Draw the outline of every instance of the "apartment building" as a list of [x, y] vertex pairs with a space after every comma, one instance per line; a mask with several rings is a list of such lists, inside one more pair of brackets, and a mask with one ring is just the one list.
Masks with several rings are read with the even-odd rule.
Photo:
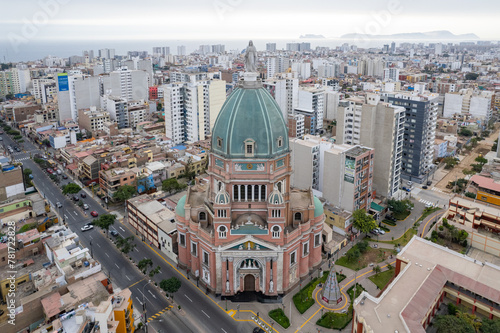
[[101, 93], [100, 77], [97, 77], [85, 75], [80, 72], [76, 72], [72, 73], [59, 73], [57, 77], [57, 99], [59, 111], [59, 119], [64, 120], [71, 119], [75, 121], [77, 120], [79, 109], [86, 109], [99, 104]]
[[437, 119], [438, 100], [439, 94], [425, 92], [420, 93], [396, 92], [382, 94], [382, 98], [395, 106], [400, 106], [405, 108], [405, 125], [403, 147], [402, 172], [402, 178], [411, 181], [415, 181], [421, 183], [425, 181], [430, 173], [434, 170], [433, 158]]
[[324, 100], [325, 92], [323, 87], [300, 87], [298, 93], [298, 105], [294, 110], [294, 114], [300, 114], [304, 116], [305, 122], [305, 133], [314, 135], [319, 134], [323, 127], [324, 109]]
[[446, 93], [444, 102], [443, 115], [444, 117], [449, 118], [456, 114], [461, 115], [469, 115], [479, 119], [483, 119], [487, 122], [491, 119], [493, 110], [492, 105], [494, 105], [495, 99], [494, 100], [495, 93], [492, 91], [483, 91], [470, 89], [462, 89], [456, 93]]
[[107, 170], [99, 170], [99, 176], [100, 190], [103, 195], [107, 198], [112, 201], [114, 194], [118, 188], [122, 186], [127, 185], [135, 186], [136, 180], [136, 173], [128, 169], [116, 168]]
[[92, 107], [88, 109], [82, 109], [78, 110], [78, 125], [82, 128], [93, 133], [104, 130], [104, 123], [110, 121], [110, 113], [101, 109], [97, 109], [96, 107]]
[[375, 105], [352, 99], [340, 102], [340, 105], [337, 118], [337, 144], [362, 145], [372, 147], [377, 151], [374, 163], [374, 173], [373, 186], [379, 195], [390, 198], [396, 195], [399, 190], [401, 179], [401, 172], [403, 152], [403, 144], [405, 117], [405, 108], [394, 106], [390, 104], [381, 102], [375, 102]]
[[288, 121], [288, 132], [289, 138], [299, 138], [299, 139], [303, 138], [303, 137], [305, 133], [305, 125], [304, 116], [300, 114], [295, 114], [297, 115], [289, 115], [287, 119]]
[[167, 208], [157, 201], [151, 196], [147, 194], [143, 194], [134, 198], [127, 200], [127, 205], [128, 221], [142, 237], [143, 240], [150, 242], [157, 247], [171, 259], [177, 262], [177, 233], [175, 221], [175, 213]]

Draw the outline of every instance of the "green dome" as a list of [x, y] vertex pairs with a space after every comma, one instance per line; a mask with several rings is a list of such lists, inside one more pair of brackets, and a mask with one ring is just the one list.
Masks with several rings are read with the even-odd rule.
[[321, 202], [315, 195], [314, 197], [314, 203], [315, 207], [314, 212], [314, 217], [317, 217], [322, 215], [323, 214], [324, 214], [323, 204]]
[[180, 217], [185, 217], [185, 208], [184, 208], [186, 201], [186, 195], [185, 195], [181, 197], [181, 198], [178, 202], [175, 210], [177, 215], [182, 216]]
[[[287, 126], [281, 110], [273, 98], [265, 88], [248, 88], [242, 87], [236, 89], [227, 99], [221, 109], [214, 126], [212, 133], [212, 143], [211, 148], [212, 152], [228, 158], [242, 158], [265, 159], [287, 153], [289, 149]], [[245, 145], [253, 142], [253, 156], [246, 155]]]

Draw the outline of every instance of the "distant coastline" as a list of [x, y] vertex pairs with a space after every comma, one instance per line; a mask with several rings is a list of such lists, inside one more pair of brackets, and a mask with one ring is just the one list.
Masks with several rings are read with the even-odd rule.
[[462, 40], [477, 40], [481, 39], [477, 35], [473, 33], [463, 34], [457, 35], [450, 32], [450, 31], [443, 30], [441, 31], [422, 32], [406, 33], [402, 33], [386, 35], [376, 35], [366, 34], [352, 33], [343, 35], [339, 38], [346, 39], [357, 39], [361, 38], [382, 39], [412, 40], [417, 39], [423, 40], [430, 39]]
[[322, 35], [310, 34], [304, 34], [306, 35], [302, 35], [298, 38], [303, 39], [322, 39], [326, 38]]

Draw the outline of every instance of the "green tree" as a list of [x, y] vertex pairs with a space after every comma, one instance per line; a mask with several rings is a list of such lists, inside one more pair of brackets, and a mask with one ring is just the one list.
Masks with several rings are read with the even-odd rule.
[[158, 102], [157, 107], [157, 111], [161, 111], [163, 107], [161, 102]]
[[396, 215], [402, 215], [406, 213], [414, 205], [411, 201], [406, 199], [404, 200], [399, 200], [392, 199], [388, 200], [388, 206], [391, 211]]
[[163, 181], [162, 184], [162, 190], [166, 192], [172, 193], [174, 191], [178, 191], [182, 190], [187, 187], [187, 186], [188, 185], [179, 183], [176, 178], [170, 178], [168, 179]]
[[153, 264], [152, 260], [148, 258], [149, 259], [144, 259], [140, 260], [138, 264], [138, 268], [142, 271], [143, 274], [146, 274], [148, 270], [148, 268], [153, 266]]
[[173, 295], [175, 293], [179, 290], [181, 286], [181, 282], [178, 278], [174, 277], [170, 277], [172, 278], [162, 280], [160, 283], [160, 288], [164, 290], [167, 293], [169, 293]]
[[457, 133], [462, 136], [471, 137], [473, 134], [473, 132], [465, 127], [461, 127], [460, 131]]
[[444, 158], [443, 161], [445, 164], [445, 169], [451, 169], [458, 163], [454, 157], [449, 156], [449, 157]]
[[74, 183], [68, 183], [68, 184], [63, 186], [63, 194], [76, 194], [80, 192], [81, 191], [81, 187], [78, 185]]
[[8, 94], [4, 97], [8, 100], [11, 100], [15, 98], [13, 94], [11, 93]]
[[361, 252], [356, 248], [354, 248], [349, 251], [348, 251], [346, 255], [347, 259], [347, 260], [351, 262], [356, 260], [357, 259], [361, 256]]
[[29, 177], [30, 174], [32, 174], [32, 170], [28, 168], [25, 168], [23, 171], [23, 173], [25, 177]]
[[155, 275], [159, 274], [161, 270], [161, 267], [159, 266], [155, 267], [157, 268], [152, 269], [149, 273], [149, 277], [151, 277], [151, 278]]
[[362, 241], [357, 244], [357, 247], [361, 253], [365, 253], [367, 250], [369, 246], [368, 242], [365, 240]]
[[373, 271], [377, 274], [381, 272], [381, 269], [379, 265], [376, 265], [373, 269]]
[[134, 186], [130, 185], [123, 185], [122, 187], [121, 185], [113, 195], [113, 199], [120, 201], [125, 201], [129, 199], [136, 193], [136, 189]]
[[468, 323], [465, 319], [455, 316], [447, 315], [442, 316], [436, 316], [434, 323], [437, 333], [474, 333], [476, 332], [473, 326]]
[[114, 223], [116, 219], [116, 215], [112, 214], [105, 214], [98, 217], [98, 218], [94, 220], [94, 225], [95, 225], [100, 228], [106, 230], [106, 234], [108, 234], [109, 227], [114, 224]]
[[42, 142], [43, 145], [50, 146], [50, 141], [48, 139], [44, 139]]
[[491, 151], [497, 151], [498, 144], [498, 140], [497, 138], [494, 142], [493, 147], [492, 145]]
[[500, 320], [498, 319], [493, 320], [485, 318], [485, 319], [482, 320], [482, 326], [481, 324], [480, 332], [487, 333], [496, 333], [500, 332]]
[[120, 237], [122, 236], [118, 236], [116, 240], [116, 245], [123, 253], [127, 254], [132, 251], [137, 246], [135, 245], [137, 244], [133, 243], [134, 237], [132, 236], [125, 238]]
[[489, 161], [485, 158], [481, 156], [479, 156], [474, 160], [477, 162], [484, 165], [485, 164]]
[[364, 209], [359, 209], [353, 212], [353, 226], [361, 232], [363, 232], [366, 234], [377, 227], [376, 223], [372, 216], [367, 214], [366, 213]]
[[465, 75], [465, 79], [468, 80], [477, 80], [477, 79], [479, 76], [479, 74], [475, 73], [468, 73]]
[[463, 174], [467, 176], [468, 175], [472, 175], [476, 173], [473, 169], [465, 169], [465, 167], [462, 171]]
[[193, 180], [196, 175], [196, 173], [193, 168], [192, 163], [193, 161], [191, 156], [190, 156], [187, 161], [185, 167], [185, 175], [188, 180]]
[[77, 141], [81, 141], [83, 138], [83, 134], [80, 132], [76, 134], [76, 137]]

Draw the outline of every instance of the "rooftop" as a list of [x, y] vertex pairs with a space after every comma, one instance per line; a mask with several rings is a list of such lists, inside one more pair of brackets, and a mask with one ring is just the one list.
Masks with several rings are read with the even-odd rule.
[[403, 262], [402, 269], [399, 275], [393, 280], [380, 297], [373, 297], [364, 291], [355, 301], [355, 310], [358, 316], [362, 317], [373, 332], [425, 332], [421, 323], [428, 311], [446, 283], [450, 282], [496, 303], [500, 303], [500, 267], [487, 263], [480, 262], [454, 251], [418, 237], [414, 236], [398, 255], [397, 259]]

